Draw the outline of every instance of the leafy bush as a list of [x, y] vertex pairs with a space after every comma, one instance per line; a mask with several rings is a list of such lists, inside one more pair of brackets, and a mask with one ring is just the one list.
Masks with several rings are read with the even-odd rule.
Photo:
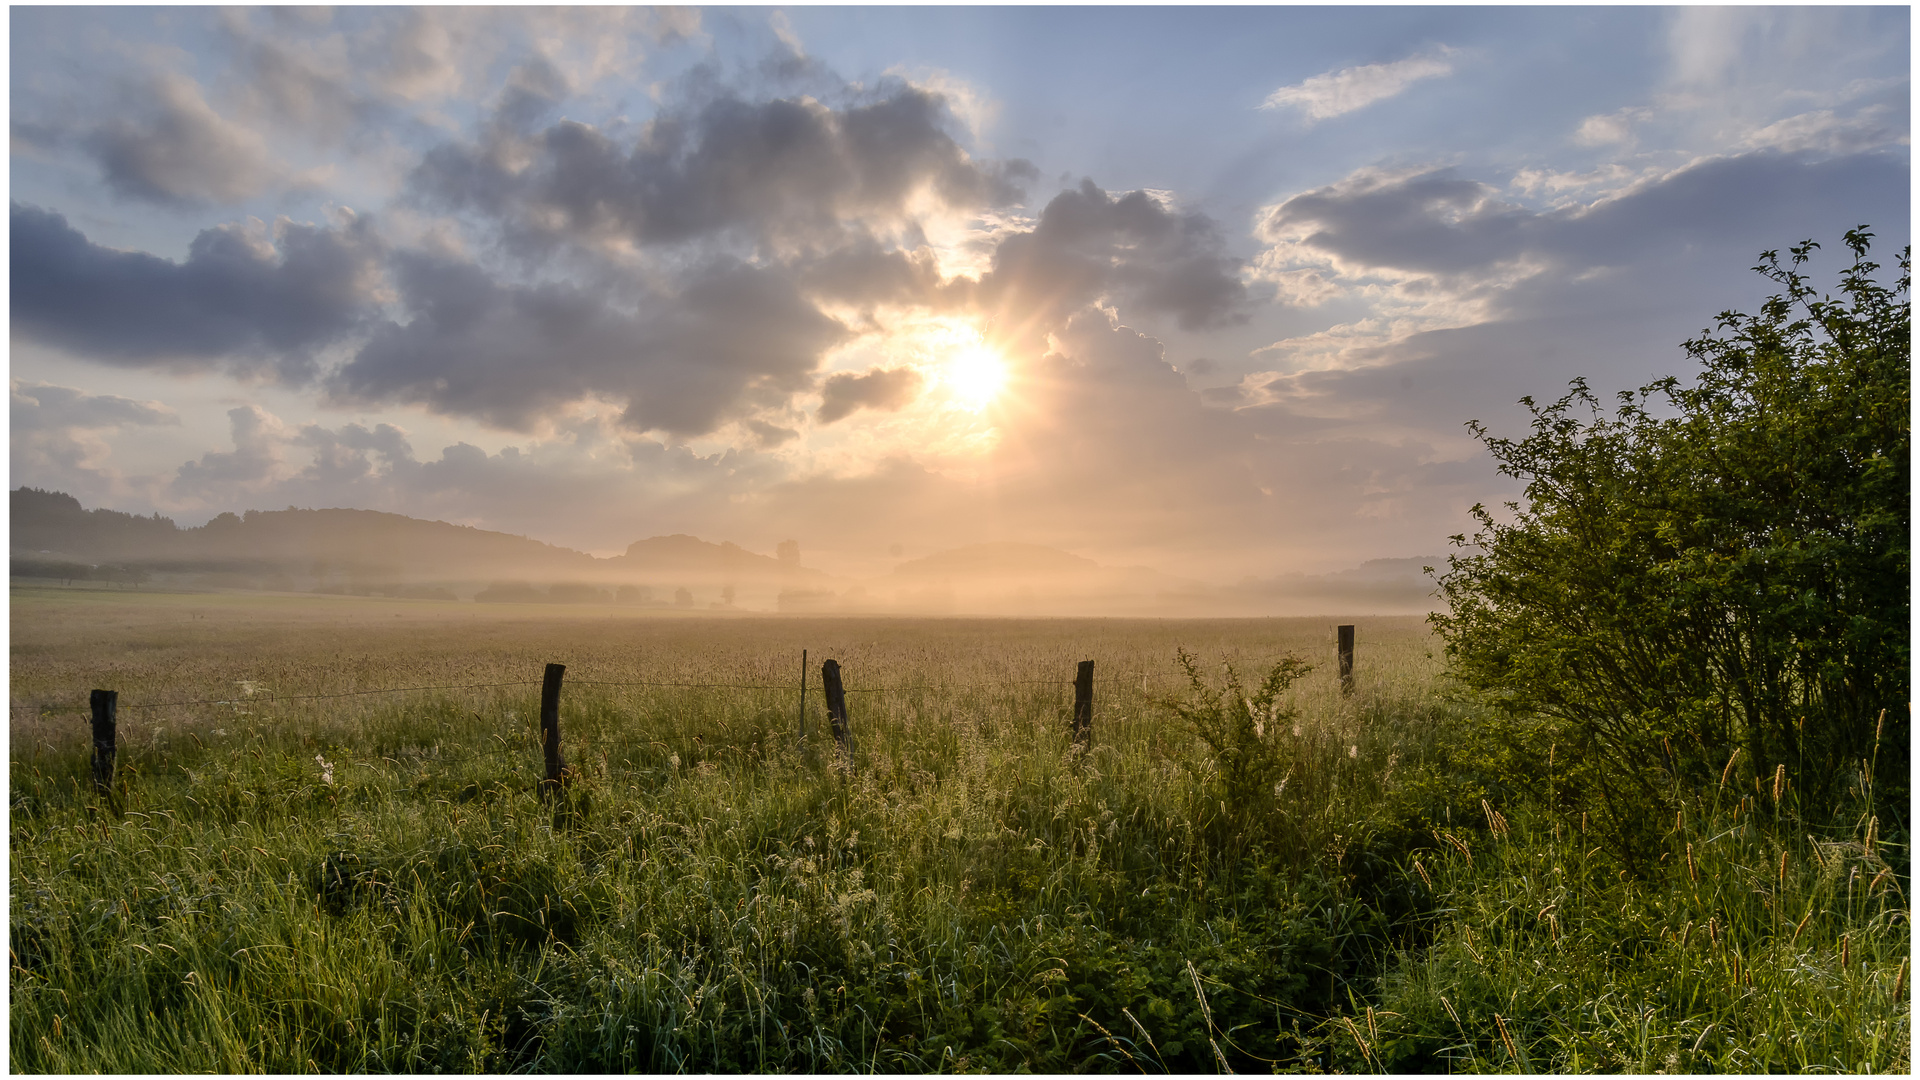
[[1213, 689], [1199, 671], [1197, 658], [1181, 647], [1176, 656], [1190, 687], [1187, 699], [1166, 699], [1162, 704], [1186, 723], [1211, 751], [1218, 766], [1216, 796], [1226, 804], [1231, 821], [1243, 825], [1272, 805], [1289, 773], [1290, 757], [1286, 748], [1286, 732], [1297, 712], [1280, 701], [1280, 695], [1312, 668], [1292, 655], [1275, 662], [1257, 689], [1249, 695], [1231, 664], [1223, 666], [1225, 686]]
[[1842, 775], [1872, 757], [1877, 789], [1906, 801], [1909, 676], [1909, 255], [1903, 250], [1897, 284], [1882, 285], [1867, 254], [1871, 234], [1860, 228], [1845, 234], [1854, 262], [1840, 274], [1838, 302], [1817, 292], [1800, 270], [1817, 244], [1792, 247], [1788, 263], [1765, 251], [1756, 270], [1783, 288], [1753, 316], [1730, 311], [1684, 348], [1702, 367], [1691, 386], [1669, 378], [1621, 395], [1610, 418], [1582, 380], [1549, 406], [1522, 399], [1533, 415], [1531, 435], [1507, 440], [1471, 423], [1505, 475], [1526, 480], [1525, 503], [1507, 503], [1507, 516], [1476, 505], [1478, 528], [1439, 583], [1450, 610], [1433, 618], [1460, 679], [1492, 696], [1536, 765], [1556, 743], [1573, 803], [1605, 812], [1615, 850], [1637, 858], [1653, 850], [1647, 826], [1673, 817], [1679, 785], [1699, 787], [1726, 772], [1761, 783], [1783, 766], [1808, 810], [1828, 804]]

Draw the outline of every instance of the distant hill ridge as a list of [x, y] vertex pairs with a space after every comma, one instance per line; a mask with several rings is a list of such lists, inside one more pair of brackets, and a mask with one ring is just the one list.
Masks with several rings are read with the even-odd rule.
[[201, 526], [182, 529], [171, 518], [85, 508], [70, 494], [23, 487], [10, 494], [12, 574], [18, 577], [408, 597], [421, 599], [572, 602], [613, 601], [664, 607], [829, 613], [840, 612], [1259, 616], [1337, 611], [1386, 614], [1431, 611], [1434, 585], [1422, 567], [1446, 565], [1439, 557], [1375, 559], [1350, 569], [1323, 574], [1286, 573], [1224, 587], [1171, 576], [1144, 566], [1111, 567], [1052, 547], [1020, 542], [990, 542], [955, 548], [899, 563], [887, 575], [854, 583], [799, 564], [796, 549], [783, 545], [783, 559], [755, 553], [731, 542], [710, 542], [682, 533], [635, 540], [621, 555], [605, 558], [515, 535], [381, 511], [335, 508], [223, 513]]
[[181, 528], [163, 516], [144, 517], [106, 509], [87, 510], [70, 494], [23, 487], [10, 492], [10, 549], [15, 556], [47, 555], [90, 561], [138, 562], [160, 568], [206, 564], [279, 565], [308, 574], [322, 575], [329, 569], [414, 576], [616, 579], [652, 573], [792, 579], [826, 577], [822, 572], [754, 553], [730, 542], [713, 543], [680, 533], [633, 542], [625, 554], [607, 559], [516, 535], [381, 511], [339, 508], [222, 513], [200, 527]]
[[632, 543], [624, 554], [603, 561], [635, 570], [654, 572], [666, 571], [771, 578], [825, 578], [823, 572], [802, 567], [796, 562], [788, 562], [751, 552], [729, 541], [716, 544], [685, 534], [652, 537]]

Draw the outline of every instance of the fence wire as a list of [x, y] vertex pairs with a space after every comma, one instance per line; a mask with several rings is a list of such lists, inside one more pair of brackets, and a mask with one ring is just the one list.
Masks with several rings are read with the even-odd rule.
[[[298, 695], [254, 694], [232, 698], [161, 702], [120, 702], [116, 709], [140, 709], [273, 703], [427, 691], [486, 689], [541, 685], [542, 680], [531, 679], [492, 683], [394, 687]], [[732, 689], [824, 693], [823, 684], [758, 684], [714, 682], [664, 682], [660, 681], [567, 679], [565, 685], [579, 686], [702, 689]], [[922, 684], [884, 687], [843, 687], [846, 694], [943, 691], [952, 688], [947, 685]], [[46, 704], [9, 704], [9, 711], [34, 711], [39, 715], [90, 714], [90, 707], [63, 707]], [[1181, 672], [1122, 672], [1105, 678], [1115, 685], [1133, 680], [1184, 678]], [[1009, 679], [990, 679], [991, 683], [1071, 687], [1072, 679]]]

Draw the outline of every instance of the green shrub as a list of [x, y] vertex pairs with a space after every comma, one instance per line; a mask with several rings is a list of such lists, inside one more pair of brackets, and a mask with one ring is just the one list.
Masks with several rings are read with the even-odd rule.
[[1602, 817], [1606, 841], [1628, 859], [1643, 863], [1657, 847], [1647, 825], [1672, 820], [1679, 795], [1720, 775], [1737, 749], [1736, 777], [1764, 783], [1783, 765], [1806, 810], [1832, 803], [1837, 779], [1869, 758], [1878, 788], [1903, 807], [1907, 774], [1910, 326], [1908, 254], [1893, 287], [1876, 281], [1864, 228], [1845, 235], [1854, 263], [1840, 274], [1840, 302], [1820, 295], [1799, 270], [1817, 244], [1796, 246], [1784, 267], [1775, 252], [1763, 253], [1758, 271], [1783, 288], [1754, 315], [1723, 313], [1718, 329], [1684, 345], [1701, 369], [1692, 385], [1669, 378], [1621, 395], [1611, 418], [1582, 380], [1552, 405], [1522, 399], [1533, 414], [1531, 435], [1509, 440], [1470, 424], [1506, 475], [1527, 480], [1524, 503], [1473, 508], [1479, 527], [1439, 582], [1449, 610], [1434, 618], [1457, 676], [1504, 711], [1521, 752], [1513, 776], [1524, 782], [1557, 746], [1569, 801]]
[[1221, 822], [1234, 830], [1267, 816], [1290, 776], [1295, 754], [1289, 752], [1290, 731], [1298, 711], [1285, 705], [1279, 697], [1312, 668], [1292, 655], [1274, 663], [1258, 688], [1249, 695], [1231, 664], [1223, 665], [1224, 687], [1214, 689], [1199, 671], [1197, 658], [1181, 647], [1176, 656], [1190, 687], [1187, 698], [1166, 698], [1161, 704], [1185, 722], [1212, 752], [1218, 769], [1210, 795], [1222, 801], [1227, 811]]

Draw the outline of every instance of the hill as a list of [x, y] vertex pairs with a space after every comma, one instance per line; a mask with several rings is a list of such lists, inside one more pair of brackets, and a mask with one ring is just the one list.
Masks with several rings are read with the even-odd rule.
[[801, 565], [793, 548], [779, 558], [685, 534], [660, 535], [633, 542], [622, 555], [604, 558], [520, 536], [379, 511], [335, 508], [223, 513], [202, 526], [182, 529], [168, 518], [86, 508], [65, 493], [23, 488], [11, 492], [13, 576], [139, 584], [302, 591], [512, 602], [613, 602], [706, 609], [919, 615], [1267, 616], [1325, 614], [1422, 614], [1431, 609], [1433, 585], [1421, 569], [1445, 561], [1436, 557], [1375, 560], [1326, 575], [1285, 574], [1223, 586], [1172, 576], [1144, 566], [1111, 567], [1058, 548], [1012, 541], [968, 545], [903, 562], [881, 577], [853, 583]]
[[748, 551], [732, 543], [712, 543], [679, 533], [635, 542], [624, 555], [606, 559], [516, 535], [367, 509], [296, 509], [221, 514], [202, 526], [182, 529], [169, 519], [84, 507], [65, 493], [23, 488], [11, 492], [11, 569], [15, 576], [163, 584], [446, 598], [483, 595], [490, 599], [594, 601], [625, 598], [637, 603], [730, 606], [750, 600], [770, 606], [781, 585], [826, 581], [824, 573]]

